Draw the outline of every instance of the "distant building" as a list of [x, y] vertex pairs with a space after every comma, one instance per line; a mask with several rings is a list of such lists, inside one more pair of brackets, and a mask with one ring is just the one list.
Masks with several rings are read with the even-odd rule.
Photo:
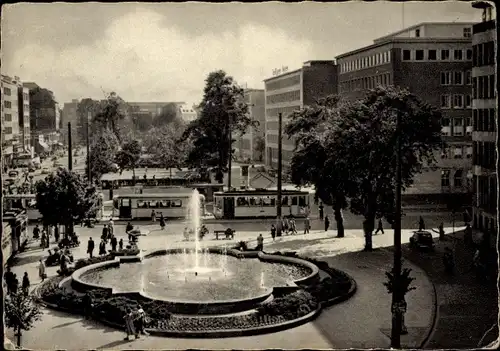
[[61, 118], [62, 122], [62, 133], [63, 139], [67, 144], [67, 140], [68, 130], [67, 132], [68, 122], [72, 123], [71, 124], [72, 132], [72, 139], [76, 144], [78, 135], [77, 131], [78, 127], [78, 114], [77, 112], [79, 101], [78, 99], [73, 99], [71, 102], [63, 104], [62, 114]]
[[184, 104], [179, 106], [179, 110], [180, 118], [187, 123], [188, 123], [196, 119], [197, 119], [198, 115], [196, 108], [194, 105], [190, 107]]
[[167, 105], [173, 103], [179, 106], [185, 104], [184, 102], [127, 102], [127, 103], [132, 109], [136, 108], [140, 111], [148, 111], [152, 114], [153, 118], [157, 116], [161, 113], [163, 108]]
[[[300, 109], [305, 106], [314, 104], [317, 99], [333, 94], [337, 94], [337, 66], [334, 61], [309, 61], [304, 63], [302, 68], [292, 71], [283, 73], [268, 79], [264, 80], [265, 86], [265, 131], [266, 135], [265, 142], [265, 161], [266, 165], [277, 168], [278, 156], [278, 113], [282, 113], [283, 121], [283, 126], [286, 124], [288, 116], [294, 111]], [[294, 140], [283, 135], [283, 150], [282, 154], [283, 166], [285, 169], [289, 167], [289, 163], [293, 154], [294, 146]]]
[[498, 119], [497, 111], [498, 103], [496, 75], [497, 67], [495, 63], [496, 29], [495, 9], [488, 2], [478, 1], [471, 6], [483, 10], [482, 22], [474, 25], [472, 31], [473, 66], [472, 70], [473, 90], [473, 99], [472, 103], [473, 113], [473, 131], [472, 135], [473, 145], [473, 156], [474, 174], [473, 183], [474, 187], [473, 212], [473, 226], [483, 231], [492, 231], [496, 233], [498, 228], [497, 217], [497, 198], [498, 190], [496, 169], [497, 147], [496, 143]]
[[[249, 127], [243, 136], [234, 135], [233, 137], [237, 139], [234, 145], [236, 157], [240, 160], [246, 162], [264, 162], [265, 140], [265, 128], [266, 124], [265, 113], [265, 91], [262, 89], [244, 89], [244, 99], [248, 106], [248, 117], [259, 125], [255, 127]], [[264, 149], [259, 149], [261, 145]]]
[[472, 102], [472, 23], [422, 23], [378, 39], [371, 45], [340, 55], [336, 57], [339, 68], [339, 93], [342, 98], [349, 100], [356, 100], [364, 97], [368, 90], [377, 86], [393, 85], [406, 88], [427, 103], [441, 109], [442, 115], [442, 135], [446, 144], [436, 156], [438, 166], [425, 169], [422, 173], [416, 175], [413, 186], [407, 189], [403, 200], [414, 204], [419, 203], [432, 206], [456, 201], [465, 204], [470, 203], [472, 168], [472, 120], [471, 116]]

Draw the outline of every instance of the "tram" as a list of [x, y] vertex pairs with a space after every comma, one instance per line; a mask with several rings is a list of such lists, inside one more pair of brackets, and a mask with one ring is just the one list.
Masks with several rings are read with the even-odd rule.
[[[214, 208], [213, 213], [215, 218], [219, 219], [248, 218], [269, 218], [276, 217], [277, 213], [277, 190], [243, 190], [237, 191], [218, 192], [214, 193]], [[309, 192], [296, 190], [282, 190], [282, 216], [305, 217], [309, 214], [310, 202], [311, 196]]]
[[36, 194], [12, 194], [10, 195], [4, 195], [3, 199], [4, 201], [4, 209], [8, 211], [10, 210], [21, 209], [26, 210], [27, 217], [28, 221], [33, 222], [41, 221], [42, 217], [39, 211], [36, 207]]
[[[113, 217], [117, 217], [121, 219], [139, 219], [150, 218], [153, 210], [158, 218], [162, 213], [165, 218], [184, 218], [188, 215], [191, 199], [193, 192], [186, 190], [186, 192], [168, 193], [158, 194], [160, 193], [150, 194], [139, 194], [117, 195], [113, 197]], [[201, 216], [205, 216], [205, 197], [199, 193], [200, 212]]]

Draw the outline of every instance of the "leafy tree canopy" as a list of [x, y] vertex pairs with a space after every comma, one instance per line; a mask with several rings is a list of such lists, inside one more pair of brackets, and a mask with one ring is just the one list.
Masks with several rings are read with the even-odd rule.
[[56, 173], [50, 174], [43, 180], [39, 180], [36, 184], [36, 206], [43, 218], [44, 224], [51, 225], [56, 225], [61, 224], [69, 227], [74, 222], [79, 222], [88, 217], [95, 217], [98, 209], [98, 196], [95, 187], [89, 188], [84, 180], [76, 173], [63, 168], [59, 168]]
[[113, 132], [120, 142], [121, 138], [119, 124], [119, 122], [124, 120], [128, 116], [129, 112], [129, 107], [123, 99], [114, 92], [111, 92], [107, 97], [107, 99], [102, 102], [99, 112], [94, 116], [93, 122], [98, 126], [100, 130], [109, 130]]
[[202, 101], [199, 106], [200, 110], [199, 117], [190, 123], [184, 133], [183, 140], [189, 140], [192, 144], [192, 148], [189, 153], [187, 163], [194, 167], [199, 167], [205, 165], [217, 165], [220, 170], [226, 170], [229, 157], [229, 132], [236, 132], [242, 134], [247, 130], [248, 126], [256, 124], [248, 117], [248, 107], [244, 100], [243, 89], [238, 86], [231, 76], [228, 76], [224, 71], [220, 70], [209, 74], [205, 82], [204, 95]]
[[153, 123], [154, 127], [159, 127], [178, 122], [180, 120], [179, 111], [177, 104], [173, 103], [168, 103], [167, 105], [163, 106], [160, 113], [154, 118]]
[[189, 145], [185, 142], [181, 142], [180, 140], [183, 130], [177, 128], [172, 124], [164, 126], [150, 129], [146, 135], [145, 134], [144, 143], [148, 153], [153, 155], [155, 161], [163, 167], [170, 168], [181, 167], [185, 161], [186, 156], [189, 152]]
[[18, 293], [7, 296], [5, 300], [5, 323], [7, 327], [12, 328], [16, 331], [17, 329], [17, 346], [21, 346], [21, 330], [30, 330], [33, 326], [35, 322], [41, 319], [42, 313], [39, 307], [34, 301], [32, 296], [19, 292]]
[[[99, 101], [88, 98], [84, 98], [78, 103], [77, 110], [77, 116], [79, 125], [83, 126], [83, 128], [78, 128], [79, 137], [83, 140], [86, 140], [87, 134], [87, 130], [86, 125], [89, 121], [89, 112], [91, 116], [96, 115], [100, 110], [101, 104]], [[96, 126], [91, 126], [92, 132], [94, 134], [98, 132]]]
[[[99, 179], [103, 174], [113, 171], [115, 156], [119, 148], [119, 143], [114, 133], [108, 130], [104, 130], [92, 143], [90, 150], [90, 165], [92, 174], [94, 179]], [[86, 174], [88, 174], [88, 161], [87, 159], [86, 170]]]
[[132, 168], [133, 169], [135, 168], [140, 158], [141, 154], [141, 146], [137, 140], [132, 140], [123, 144], [122, 148], [117, 153], [115, 159], [117, 164], [121, 170]]

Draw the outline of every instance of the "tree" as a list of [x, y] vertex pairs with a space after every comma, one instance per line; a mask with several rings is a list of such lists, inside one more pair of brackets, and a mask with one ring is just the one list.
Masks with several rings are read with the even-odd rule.
[[176, 103], [168, 103], [168, 104], [162, 107], [160, 114], [155, 117], [153, 121], [153, 125], [156, 127], [159, 127], [167, 125], [173, 123], [178, 120], [180, 119], [179, 114], [179, 109]]
[[133, 140], [123, 144], [122, 148], [117, 153], [115, 159], [117, 164], [122, 172], [125, 169], [132, 169], [133, 173], [133, 178], [135, 182], [135, 169], [140, 158], [141, 154], [141, 146], [138, 141]]
[[13, 328], [17, 338], [17, 346], [21, 347], [21, 338], [22, 330], [30, 330], [36, 321], [41, 320], [42, 313], [38, 305], [34, 301], [32, 296], [26, 295], [22, 292], [8, 295], [5, 300], [5, 322], [7, 327]]
[[[94, 117], [100, 110], [101, 105], [99, 101], [88, 98], [84, 98], [78, 103], [77, 110], [77, 118], [78, 122], [77, 122], [80, 127], [78, 129], [78, 134], [79, 140], [85, 142], [87, 135], [87, 123], [90, 123], [89, 114]], [[93, 133], [97, 133], [97, 128], [93, 128]]]
[[152, 155], [155, 162], [168, 169], [171, 168], [177, 168], [181, 167], [185, 160], [186, 156], [189, 151], [189, 145], [185, 142], [181, 142], [180, 140], [183, 130], [181, 129], [177, 129], [172, 125], [163, 126], [158, 128], [153, 128], [149, 130], [144, 139], [147, 152]]
[[344, 230], [342, 210], [347, 207], [345, 187], [346, 170], [339, 160], [333, 165], [329, 159], [328, 140], [326, 132], [338, 116], [337, 109], [339, 98], [332, 95], [320, 100], [314, 105], [293, 112], [285, 128], [285, 132], [289, 137], [293, 137], [295, 141], [295, 147], [291, 162], [291, 179], [294, 184], [301, 185], [313, 185], [316, 189], [316, 197], [326, 204], [333, 207], [334, 215], [337, 225], [337, 237], [344, 237]]
[[265, 142], [264, 137], [260, 136], [258, 136], [255, 140], [255, 144], [254, 148], [256, 152], [258, 155], [258, 161], [261, 162], [263, 161], [263, 158], [265, 150]]
[[87, 218], [95, 218], [98, 212], [99, 198], [95, 187], [88, 187], [86, 183], [80, 175], [64, 168], [59, 168], [56, 173], [51, 174], [43, 180], [39, 180], [36, 184], [36, 206], [42, 216], [44, 225], [65, 225], [65, 236], [73, 232], [73, 223], [78, 223]]
[[370, 91], [364, 99], [351, 103], [346, 102], [339, 104], [334, 122], [323, 135], [327, 157], [325, 167], [332, 173], [337, 172], [343, 176], [343, 187], [350, 202], [351, 212], [364, 216], [363, 227], [365, 235], [365, 250], [372, 250], [371, 239], [377, 217], [385, 217], [388, 222], [392, 224], [395, 218], [395, 191], [396, 159], [394, 155], [397, 147], [396, 121], [398, 114], [401, 118], [401, 160], [403, 190], [412, 184], [414, 175], [422, 171], [424, 165], [430, 165], [435, 162], [434, 153], [441, 148], [441, 115], [438, 110], [423, 102], [409, 91], [391, 87], [385, 88], [379, 87]]
[[402, 316], [400, 328], [400, 332], [407, 332], [404, 321], [404, 314], [406, 311], [406, 304], [405, 297], [407, 293], [411, 291], [416, 289], [416, 287], [410, 286], [415, 279], [416, 278], [410, 277], [411, 269], [409, 268], [404, 268], [401, 273], [398, 280], [393, 268], [390, 272], [386, 270], [385, 274], [387, 278], [387, 281], [383, 283], [387, 290], [389, 294], [394, 294], [394, 301], [397, 305], [392, 308], [402, 308]]
[[209, 74], [206, 80], [203, 99], [199, 106], [200, 110], [199, 117], [189, 124], [183, 136], [183, 141], [189, 140], [192, 146], [187, 159], [188, 164], [193, 167], [217, 166], [217, 179], [221, 184], [223, 180], [223, 172], [227, 170], [230, 154], [232, 158], [232, 144], [234, 140], [228, 137], [236, 132], [243, 136], [248, 126], [256, 124], [248, 116], [248, 107], [244, 100], [243, 91], [234, 81], [232, 77], [228, 76], [224, 71], [220, 70]]
[[[90, 149], [90, 169], [94, 179], [99, 179], [103, 174], [111, 172], [114, 170], [114, 160], [119, 148], [119, 143], [114, 133], [108, 130], [104, 130], [92, 143]], [[86, 171], [85, 173], [88, 177], [88, 158], [86, 161]]]
[[116, 92], [111, 92], [107, 97], [107, 99], [102, 102], [99, 112], [95, 115], [93, 121], [100, 130], [108, 130], [114, 133], [119, 142], [121, 139], [119, 124], [119, 122], [124, 120], [128, 115], [129, 107], [122, 98], [115, 93]]

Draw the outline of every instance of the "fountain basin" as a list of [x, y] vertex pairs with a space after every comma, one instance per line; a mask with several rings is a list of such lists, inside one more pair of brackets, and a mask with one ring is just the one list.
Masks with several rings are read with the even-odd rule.
[[[278, 296], [299, 289], [299, 285], [309, 284], [320, 278], [317, 267], [309, 262], [297, 258], [269, 255], [259, 252], [240, 252], [236, 250], [227, 250], [228, 275], [221, 276], [219, 270], [212, 280], [208, 280], [213, 271], [200, 272], [198, 276], [194, 276], [192, 270], [182, 271], [183, 256], [180, 248], [169, 250], [160, 250], [144, 255], [141, 263], [129, 263], [121, 257], [111, 261], [103, 262], [81, 268], [72, 274], [72, 287], [79, 291], [98, 289], [105, 290], [114, 295], [128, 295], [147, 300], [158, 300], [167, 303], [172, 313], [189, 314], [217, 314], [241, 312], [255, 308], [274, 294]], [[208, 249], [211, 259], [221, 259], [223, 250], [217, 248]], [[178, 272], [171, 271], [170, 280], [165, 273], [160, 270], [166, 264], [171, 270], [181, 262]], [[268, 269], [264, 270], [265, 282], [264, 287], [259, 286], [262, 266]], [[163, 278], [166, 283], [155, 287], [154, 283], [160, 283]], [[144, 274], [143, 285], [142, 290], [140, 274]], [[190, 275], [187, 282], [183, 280], [184, 275]], [[255, 258], [237, 258], [243, 256], [252, 256]]]

